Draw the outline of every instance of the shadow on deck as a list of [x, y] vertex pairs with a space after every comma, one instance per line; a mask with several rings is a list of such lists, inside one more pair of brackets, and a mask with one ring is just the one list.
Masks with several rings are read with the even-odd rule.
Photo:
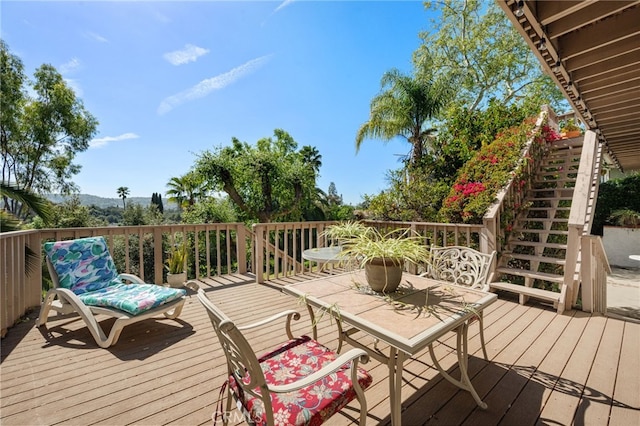
[[[479, 409], [469, 394], [451, 385], [438, 374], [426, 352], [406, 363], [403, 392], [403, 424], [484, 425], [569, 424], [620, 425], [640, 424], [640, 371], [637, 366], [640, 349], [640, 324], [573, 311], [558, 316], [552, 308], [542, 305], [520, 305], [500, 294], [500, 299], [485, 311], [485, 334], [490, 363], [482, 358], [476, 325], [470, 328], [470, 376], [480, 395], [489, 406], [487, 410]], [[125, 328], [118, 343], [110, 349], [99, 349], [80, 320], [73, 316], [52, 318], [44, 329], [34, 328], [36, 312], [12, 328], [1, 343], [1, 424], [6, 425], [100, 424], [111, 425], [203, 425], [212, 423], [211, 418], [226, 371], [226, 366], [208, 317], [194, 295], [190, 294], [179, 321], [161, 319], [144, 321]], [[299, 333], [311, 332], [308, 317], [296, 299], [281, 293], [282, 280], [265, 285], [256, 284], [252, 276], [231, 275], [202, 280], [202, 285], [211, 300], [239, 324], [247, 323], [285, 309], [297, 309], [304, 315], [293, 330]], [[374, 377], [374, 383], [366, 392], [369, 409], [368, 424], [389, 424], [388, 376], [386, 366], [372, 360], [365, 366]], [[285, 337], [281, 323], [247, 335], [257, 352], [265, 350], [276, 340]], [[454, 334], [450, 333], [434, 349], [444, 368], [456, 375]], [[319, 340], [331, 347], [336, 345], [336, 327], [324, 318], [319, 325]], [[355, 422], [359, 414], [356, 402], [331, 419], [330, 424], [345, 425]]]

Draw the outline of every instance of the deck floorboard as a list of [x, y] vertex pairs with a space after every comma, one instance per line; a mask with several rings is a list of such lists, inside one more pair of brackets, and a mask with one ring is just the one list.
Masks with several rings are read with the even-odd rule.
[[[640, 424], [640, 324], [576, 311], [558, 315], [552, 307], [544, 304], [518, 305], [516, 298], [501, 298], [484, 312], [485, 335], [489, 361], [483, 359], [476, 323], [469, 328], [469, 373], [478, 392], [489, 406], [488, 410], [479, 410], [470, 395], [447, 382], [435, 369], [427, 351], [406, 361], [402, 393], [403, 425], [527, 425], [546, 424], [623, 425]], [[77, 316], [53, 316], [44, 328], [35, 328], [36, 311], [13, 327], [1, 342], [0, 385], [0, 424], [8, 425], [210, 425], [220, 387], [225, 378], [226, 366], [208, 317], [194, 294], [190, 294], [179, 321], [163, 319], [144, 321], [124, 328], [119, 343], [108, 349], [100, 349]], [[310, 333], [309, 315], [299, 301], [280, 292], [281, 285], [323, 275], [318, 273], [272, 281], [267, 285], [256, 284], [252, 276], [238, 274], [200, 280], [207, 296], [237, 323], [245, 324], [286, 309], [299, 309], [303, 318], [292, 327], [295, 334]], [[375, 380], [366, 393], [369, 408], [368, 425], [390, 425], [387, 367], [372, 359], [366, 366]], [[454, 332], [440, 338], [434, 349], [442, 366], [452, 375], [458, 375]], [[257, 332], [247, 333], [247, 337], [257, 352], [265, 351], [284, 334], [282, 324], [273, 324]], [[336, 325], [328, 317], [319, 321], [319, 340], [334, 348], [337, 342]], [[359, 415], [359, 404], [353, 403], [328, 423], [334, 425], [354, 425]], [[108, 327], [113, 320], [106, 319], [100, 323]]]

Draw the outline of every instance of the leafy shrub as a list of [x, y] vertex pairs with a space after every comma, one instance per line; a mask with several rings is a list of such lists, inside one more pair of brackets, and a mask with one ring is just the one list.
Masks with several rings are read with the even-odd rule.
[[[495, 200], [497, 193], [513, 178], [518, 188], [523, 189], [528, 178], [524, 173], [524, 168], [518, 166], [523, 148], [529, 138], [534, 137], [534, 143], [542, 144], [559, 139], [558, 135], [545, 125], [537, 134], [533, 134], [535, 122], [534, 117], [524, 121], [520, 126], [509, 128], [497, 134], [495, 140], [490, 144], [484, 146], [477, 152], [475, 156], [462, 167], [439, 213], [441, 220], [456, 223], [481, 223], [483, 217], [487, 210]], [[531, 158], [525, 158], [524, 161], [531, 161]]]
[[603, 226], [606, 224], [614, 224], [609, 219], [614, 211], [624, 209], [633, 210], [640, 213], [640, 173], [623, 178], [614, 179], [600, 184], [592, 228], [592, 235], [603, 235]]

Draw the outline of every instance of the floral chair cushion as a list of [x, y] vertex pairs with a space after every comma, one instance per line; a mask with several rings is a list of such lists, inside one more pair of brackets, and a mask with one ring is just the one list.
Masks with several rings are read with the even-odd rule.
[[70, 290], [78, 295], [97, 290], [113, 285], [118, 276], [116, 268], [108, 249], [105, 239], [101, 237], [91, 237], [80, 239], [44, 243], [44, 249], [58, 276], [59, 286]]
[[[320, 425], [340, 410], [356, 397], [355, 391], [352, 385], [349, 370], [350, 364], [345, 364], [342, 369], [322, 379], [310, 386], [297, 391], [284, 394], [271, 393], [271, 399], [276, 425]], [[287, 384], [305, 377], [318, 370], [336, 358], [335, 353], [307, 336], [303, 336], [286, 343], [258, 358], [267, 383], [274, 385]], [[245, 399], [239, 398], [250, 417], [259, 425], [266, 425], [267, 420], [262, 401], [241, 391], [232, 375], [229, 379], [230, 387], [237, 396], [243, 395]], [[364, 390], [372, 384], [372, 377], [364, 369], [358, 368], [358, 381]]]
[[154, 284], [126, 284], [119, 282], [95, 291], [82, 294], [78, 296], [83, 303], [90, 306], [108, 307], [118, 309], [126, 312], [134, 316], [153, 308], [183, 297], [187, 292], [183, 289], [177, 289], [159, 286]]
[[119, 277], [104, 237], [90, 237], [79, 239], [44, 243], [44, 250], [55, 270], [58, 277], [59, 286], [70, 290], [77, 295], [84, 305], [114, 308], [135, 315], [182, 297], [187, 294], [185, 290], [168, 288], [150, 284], [124, 284]]

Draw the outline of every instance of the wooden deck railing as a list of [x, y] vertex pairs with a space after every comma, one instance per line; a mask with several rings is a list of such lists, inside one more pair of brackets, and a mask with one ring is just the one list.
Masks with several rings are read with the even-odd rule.
[[[79, 228], [49, 229], [0, 233], [1, 266], [0, 283], [0, 327], [3, 335], [28, 309], [39, 306], [43, 295], [43, 279], [48, 282], [48, 272], [42, 268], [42, 243], [49, 241], [95, 236], [103, 236], [107, 238], [110, 251], [120, 272], [132, 273], [151, 283], [164, 283], [166, 275], [164, 268], [168, 247], [180, 241], [187, 241], [188, 258], [187, 269], [189, 279], [236, 273], [246, 273], [250, 268], [252, 239], [250, 232], [243, 223], [219, 223], [215, 224]], [[26, 274], [25, 247], [31, 249], [35, 255], [35, 267]]]
[[[540, 144], [534, 143], [535, 138], [531, 136], [523, 149], [516, 169], [524, 168], [525, 183], [524, 187], [515, 184], [515, 179], [511, 178], [507, 184], [496, 196], [496, 200], [483, 217], [484, 232], [481, 245], [481, 251], [488, 253], [494, 250], [501, 253], [506, 242], [506, 230], [515, 225], [519, 206], [523, 206], [525, 196], [532, 187], [532, 180], [542, 158], [541, 150], [547, 149], [546, 144]], [[557, 131], [557, 118], [550, 108], [544, 105], [536, 122], [534, 133], [543, 126], [547, 125]]]
[[[259, 223], [253, 226], [255, 252], [256, 256], [255, 267], [257, 281], [262, 282], [272, 279], [284, 278], [311, 271], [315, 265], [302, 259], [302, 252], [308, 248], [325, 247], [331, 243], [322, 236], [326, 227], [336, 222], [322, 222]], [[443, 246], [456, 245], [465, 245], [470, 247], [479, 248], [483, 229], [482, 225], [437, 223], [433, 222], [416, 222], [364, 221], [365, 224], [377, 228], [384, 233], [397, 229], [410, 228], [414, 234], [422, 237], [426, 246], [433, 244]]]
[[582, 310], [588, 312], [606, 314], [607, 310], [607, 274], [611, 273], [611, 269], [604, 248], [601, 237], [590, 235], [583, 235], [581, 239], [581, 247], [582, 259], [580, 267], [582, 306]]
[[584, 136], [583, 147], [575, 184], [568, 224], [568, 233], [564, 272], [564, 279], [561, 291], [561, 302], [569, 302], [573, 305], [577, 302], [579, 286], [579, 266], [578, 261], [580, 257], [581, 241], [586, 229], [590, 229], [590, 222], [593, 217], [592, 211], [595, 204], [594, 194], [597, 194], [598, 182], [597, 176], [598, 170], [599, 146], [595, 132], [587, 131]]
[[257, 282], [261, 283], [268, 280], [286, 277], [310, 271], [312, 265], [302, 259], [302, 252], [308, 248], [324, 247], [328, 245], [322, 234], [326, 227], [336, 222], [328, 221], [319, 222], [295, 222], [273, 223], [259, 223], [253, 225], [253, 229], [255, 252], [255, 273]]

